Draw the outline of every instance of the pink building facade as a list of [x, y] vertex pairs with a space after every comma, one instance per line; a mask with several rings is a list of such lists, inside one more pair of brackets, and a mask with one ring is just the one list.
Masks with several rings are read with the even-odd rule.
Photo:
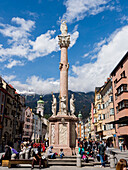
[[113, 92], [114, 106], [115, 116], [116, 134], [116, 146], [118, 146], [120, 140], [125, 142], [127, 149], [128, 149], [128, 114], [128, 51], [111, 73], [112, 81]]

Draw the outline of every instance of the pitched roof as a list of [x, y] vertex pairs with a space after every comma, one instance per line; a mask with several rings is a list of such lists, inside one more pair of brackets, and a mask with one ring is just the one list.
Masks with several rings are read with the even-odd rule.
[[128, 52], [127, 52], [117, 65], [113, 70], [110, 75], [112, 76], [115, 72], [124, 62], [128, 56]]

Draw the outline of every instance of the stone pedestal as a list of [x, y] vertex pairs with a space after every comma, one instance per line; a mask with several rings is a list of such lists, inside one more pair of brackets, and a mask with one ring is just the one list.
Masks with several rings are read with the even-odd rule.
[[77, 138], [77, 123], [77, 118], [76, 116], [60, 115], [59, 114], [56, 116], [51, 116], [49, 119], [49, 145], [52, 146], [53, 146], [53, 152], [55, 152], [59, 153], [61, 148], [63, 149], [65, 155], [68, 156], [74, 155], [77, 154], [78, 150], [78, 148], [77, 143], [78, 145]]

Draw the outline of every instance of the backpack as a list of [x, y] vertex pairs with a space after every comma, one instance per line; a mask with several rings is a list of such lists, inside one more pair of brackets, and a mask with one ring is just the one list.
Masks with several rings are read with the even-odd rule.
[[105, 148], [103, 144], [102, 143], [99, 147], [99, 153], [100, 155], [104, 155]]

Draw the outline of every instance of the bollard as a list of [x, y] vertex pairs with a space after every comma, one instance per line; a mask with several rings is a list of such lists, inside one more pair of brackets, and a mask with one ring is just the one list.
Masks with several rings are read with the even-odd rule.
[[16, 154], [12, 154], [11, 157], [12, 160], [15, 160], [16, 156]]
[[29, 159], [29, 150], [26, 150], [25, 155], [25, 159]]
[[110, 155], [110, 168], [115, 168], [115, 162], [114, 155]]
[[79, 153], [77, 156], [77, 167], [81, 167], [81, 155]]
[[19, 155], [19, 159], [23, 159], [23, 157], [24, 153], [22, 152], [20, 152]]

